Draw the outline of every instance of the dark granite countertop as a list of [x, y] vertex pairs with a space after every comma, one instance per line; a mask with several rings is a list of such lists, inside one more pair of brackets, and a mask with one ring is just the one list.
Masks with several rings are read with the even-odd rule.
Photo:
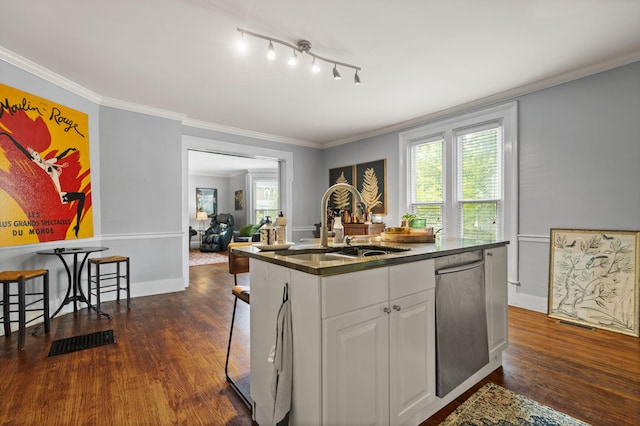
[[[301, 259], [297, 254], [318, 253], [325, 249], [320, 248], [319, 242], [306, 242], [302, 244], [297, 244], [285, 250], [270, 250], [260, 249], [254, 245], [232, 247], [232, 251], [246, 256], [314, 275], [327, 276], [360, 271], [369, 269], [401, 264], [460, 253], [475, 250], [480, 250], [498, 247], [508, 244], [508, 241], [494, 241], [448, 238], [437, 238], [435, 243], [426, 243], [412, 244], [375, 241], [367, 242], [367, 246], [397, 247], [410, 248], [410, 250], [367, 257], [343, 257], [327, 260], [315, 260]], [[344, 245], [333, 246], [336, 250]], [[358, 243], [352, 245], [358, 248]]]

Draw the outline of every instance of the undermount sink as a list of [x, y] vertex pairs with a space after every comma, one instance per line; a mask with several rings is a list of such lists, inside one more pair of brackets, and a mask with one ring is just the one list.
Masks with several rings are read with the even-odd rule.
[[370, 245], [358, 245], [354, 246], [346, 246], [322, 248], [300, 249], [277, 251], [275, 254], [298, 260], [318, 262], [342, 260], [383, 255], [394, 253], [409, 251], [411, 248], [399, 247], [394, 247]]
[[409, 251], [409, 248], [401, 247], [393, 247], [370, 245], [363, 245], [361, 246], [348, 246], [342, 247], [340, 251], [342, 254], [354, 257], [366, 257], [389, 254], [398, 252], [402, 252]]
[[303, 253], [299, 254], [285, 255], [289, 258], [292, 258], [297, 260], [317, 262], [330, 261], [350, 259], [353, 257], [338, 253]]

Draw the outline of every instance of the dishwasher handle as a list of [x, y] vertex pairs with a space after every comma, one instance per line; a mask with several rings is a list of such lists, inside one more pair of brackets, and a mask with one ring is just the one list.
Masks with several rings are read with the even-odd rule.
[[460, 272], [476, 268], [481, 266], [485, 263], [484, 259], [476, 262], [464, 264], [448, 268], [444, 268], [442, 269], [436, 270], [436, 275], [443, 275], [458, 272]]

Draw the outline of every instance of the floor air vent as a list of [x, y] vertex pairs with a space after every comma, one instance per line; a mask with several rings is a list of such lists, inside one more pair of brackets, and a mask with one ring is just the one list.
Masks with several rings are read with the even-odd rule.
[[50, 351], [48, 355], [49, 357], [68, 353], [104, 345], [115, 343], [114, 333], [113, 330], [108, 330], [97, 332], [53, 341]]

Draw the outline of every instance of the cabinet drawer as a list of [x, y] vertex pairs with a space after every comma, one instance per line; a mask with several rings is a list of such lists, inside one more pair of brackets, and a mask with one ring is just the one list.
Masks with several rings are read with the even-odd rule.
[[368, 306], [388, 300], [388, 268], [377, 268], [369, 270], [326, 277], [322, 279], [322, 318], [327, 318], [357, 309]]
[[435, 288], [435, 271], [433, 258], [427, 260], [392, 266], [391, 265], [389, 274], [390, 278], [390, 299], [393, 299], [433, 288]]

